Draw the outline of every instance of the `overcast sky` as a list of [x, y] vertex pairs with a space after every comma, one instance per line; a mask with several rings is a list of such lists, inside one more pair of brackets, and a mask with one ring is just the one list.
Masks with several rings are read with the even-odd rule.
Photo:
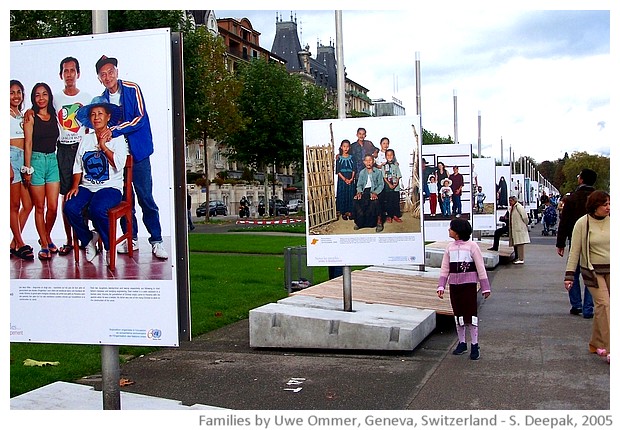
[[[343, 9], [343, 48], [347, 77], [369, 89], [369, 97], [389, 99], [394, 96], [402, 101], [409, 115], [416, 115], [415, 60], [418, 52], [421, 66], [421, 95], [423, 128], [443, 136], [454, 136], [454, 93], [457, 100], [458, 139], [460, 143], [473, 145], [475, 154], [478, 150], [478, 114], [481, 118], [482, 156], [500, 159], [502, 138], [504, 143], [504, 160], [508, 161], [510, 145], [515, 156], [528, 155], [538, 162], [562, 158], [565, 152], [581, 151], [609, 155], [611, 136], [609, 125], [611, 115], [610, 98], [611, 94], [610, 13], [606, 10], [541, 10], [507, 7], [475, 7], [480, 3], [471, 1], [463, 9], [455, 3], [435, 2], [433, 7], [427, 6], [388, 11]], [[214, 9], [217, 17], [249, 18], [255, 30], [261, 33], [260, 46], [270, 50], [274, 40], [276, 13], [286, 21], [296, 18], [302, 45], [309, 44], [314, 58], [318, 41], [325, 45], [336, 42], [334, 10], [315, 10], [293, 9], [295, 5], [302, 8], [303, 2], [288, 2], [263, 2], [269, 5], [276, 3], [288, 9], [253, 10], [249, 9], [227, 10]], [[524, 4], [578, 6], [580, 2], [529, 2]], [[591, 1], [588, 7], [601, 9], [612, 3]]]

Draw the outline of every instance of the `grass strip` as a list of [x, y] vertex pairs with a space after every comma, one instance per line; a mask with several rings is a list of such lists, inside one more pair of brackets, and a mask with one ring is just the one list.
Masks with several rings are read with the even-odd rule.
[[[248, 317], [250, 310], [268, 303], [274, 302], [288, 295], [284, 285], [284, 247], [305, 245], [305, 237], [225, 234], [191, 234], [190, 239], [190, 302], [192, 317], [192, 337], [197, 336]], [[88, 375], [101, 374], [100, 345], [88, 345], [27, 343], [10, 343], [10, 397], [16, 396], [56, 381], [71, 382]], [[121, 346], [119, 350], [120, 355], [136, 356], [149, 353], [157, 348]], [[328, 267], [314, 267], [314, 284], [328, 280]], [[60, 362], [58, 366], [26, 367], [22, 362], [28, 358], [40, 361]]]

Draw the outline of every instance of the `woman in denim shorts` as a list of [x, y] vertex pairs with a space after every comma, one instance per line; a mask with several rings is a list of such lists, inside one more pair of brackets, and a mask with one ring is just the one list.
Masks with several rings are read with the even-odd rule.
[[10, 200], [10, 226], [13, 237], [10, 248], [10, 254], [25, 260], [34, 260], [33, 248], [24, 243], [21, 233], [29, 215], [32, 209], [32, 203], [28, 191], [22, 182], [22, 168], [24, 165], [24, 148], [25, 142], [23, 126], [23, 116], [22, 112], [24, 92], [24, 88], [20, 81], [14, 80], [10, 80], [10, 159], [11, 171]]
[[27, 116], [24, 125], [25, 142], [24, 161], [27, 172], [24, 179], [29, 189], [35, 209], [35, 224], [39, 237], [41, 249], [37, 255], [40, 260], [51, 260], [51, 254], [59, 252], [51, 237], [51, 232], [57, 217], [60, 181], [56, 152], [56, 147], [59, 134], [59, 130], [55, 110], [53, 106], [53, 97], [50, 87], [45, 83], [36, 83], [31, 93], [33, 116]]

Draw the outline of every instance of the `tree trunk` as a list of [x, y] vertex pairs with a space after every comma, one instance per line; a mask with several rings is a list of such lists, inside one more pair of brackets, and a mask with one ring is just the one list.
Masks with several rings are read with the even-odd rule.
[[208, 143], [207, 141], [208, 137], [205, 131], [203, 134], [204, 162], [204, 174], [205, 178], [206, 200], [206, 213], [205, 218], [208, 223], [210, 217], [209, 208], [209, 186], [210, 184], [208, 172]]

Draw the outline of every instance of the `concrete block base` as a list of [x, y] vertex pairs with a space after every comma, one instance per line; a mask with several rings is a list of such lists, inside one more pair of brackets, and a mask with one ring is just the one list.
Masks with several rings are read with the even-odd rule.
[[[85, 385], [58, 381], [10, 399], [10, 410], [103, 410], [103, 393], [89, 386]], [[185, 406], [179, 401], [120, 391], [121, 410], [197, 410], [209, 409], [218, 410], [222, 408], [198, 404], [191, 406]]]
[[249, 311], [250, 347], [285, 348], [344, 349], [353, 350], [412, 350], [424, 340], [436, 327], [435, 311], [379, 304], [370, 304], [354, 301], [352, 304], [353, 312], [344, 312], [342, 300], [296, 295]]

